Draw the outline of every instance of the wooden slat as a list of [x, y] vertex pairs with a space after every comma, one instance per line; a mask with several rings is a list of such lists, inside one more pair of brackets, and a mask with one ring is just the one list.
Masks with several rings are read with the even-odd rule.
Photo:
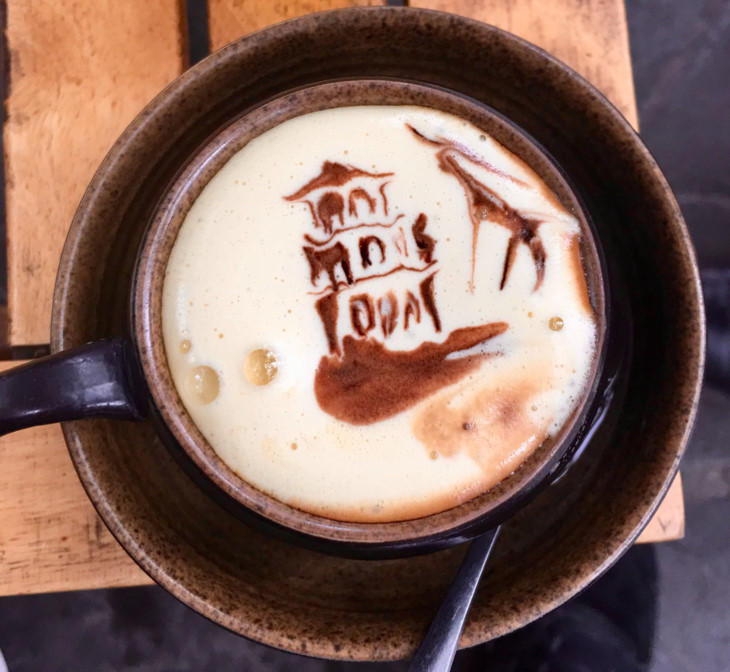
[[684, 501], [681, 474], [678, 473], [658, 510], [638, 539], [638, 543], [653, 543], [684, 538], [685, 528]]
[[0, 439], [0, 532], [0, 595], [5, 595], [148, 584], [149, 579], [126, 554], [99, 519], [81, 486], [73, 467], [58, 425], [20, 431]]
[[4, 132], [7, 190], [7, 218], [10, 343], [14, 346], [48, 342], [53, 284], [64, 239], [75, 210], [87, 184], [113, 141], [147, 102], [185, 68], [182, 0], [6, 0], [6, 40], [9, 63], [9, 93], [6, 103], [7, 117]]
[[262, 0], [208, 0], [209, 14], [209, 29], [211, 49], [216, 50], [236, 39], [244, 35], [281, 21], [314, 12], [356, 6], [386, 5], [386, 0], [288, 0], [284, 1]]
[[610, 99], [636, 129], [638, 123], [624, 2], [617, 0], [410, 0], [409, 6], [441, 10], [463, 15], [491, 24], [515, 34], [539, 46], [558, 58], [589, 80]]

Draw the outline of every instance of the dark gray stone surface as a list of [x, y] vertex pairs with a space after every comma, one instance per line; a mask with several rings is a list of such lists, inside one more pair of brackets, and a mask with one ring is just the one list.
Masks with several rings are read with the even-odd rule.
[[[665, 172], [689, 223], [702, 267], [730, 267], [730, 4], [726, 0], [628, 0], [627, 5], [642, 135]], [[615, 605], [599, 604], [601, 594], [620, 595], [626, 604], [653, 594], [655, 577], [636, 567], [652, 566], [655, 558], [658, 571], [658, 596], [651, 672], [726, 672], [730, 665], [730, 396], [708, 386], [703, 395], [698, 424], [683, 466], [687, 511], [687, 538], [631, 552], [605, 580], [540, 627], [553, 633], [560, 623], [583, 622], [588, 608], [599, 606], [613, 625], [619, 624], [636, 639], [650, 638], [655, 624], [649, 616], [632, 620]], [[351, 665], [305, 659], [272, 650], [237, 637], [203, 619], [157, 588], [149, 587], [20, 597], [0, 598], [0, 646], [11, 672], [41, 671], [218, 671], [228, 669], [315, 672], [404, 670], [405, 665]], [[508, 670], [509, 654], [497, 654], [493, 647], [483, 647], [458, 655], [456, 670]], [[609, 669], [596, 657], [594, 666], [579, 668], [596, 672]], [[553, 670], [539, 663], [510, 670]], [[193, 61], [199, 57], [199, 46], [193, 45]]]
[[707, 386], [703, 393], [697, 425], [682, 467], [685, 492], [686, 518], [686, 535], [683, 540], [656, 545], [655, 550], [659, 570], [658, 617], [652, 672], [726, 672], [730, 667], [730, 525], [730, 450], [728, 444], [730, 433], [730, 396]]
[[690, 228], [702, 266], [727, 265], [730, 261], [730, 173], [729, 169], [730, 142], [730, 3], [725, 0], [628, 0], [627, 9], [642, 137], [664, 171], [676, 195]]
[[[730, 3], [725, 0], [705, 0], [694, 2], [652, 0], [628, 1], [627, 6], [642, 137], [669, 179], [690, 228], [702, 269], [730, 267]], [[686, 505], [686, 539], [655, 546], [660, 579], [657, 628], [652, 672], [724, 672], [730, 668], [730, 468], [730, 396], [708, 386], [704, 391], [696, 429], [683, 464]], [[730, 379], [723, 381], [727, 390]]]

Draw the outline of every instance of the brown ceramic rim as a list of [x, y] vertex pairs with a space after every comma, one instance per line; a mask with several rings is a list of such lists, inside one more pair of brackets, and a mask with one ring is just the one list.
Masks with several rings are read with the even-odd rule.
[[[502, 59], [507, 72], [535, 85], [551, 109], [566, 113], [574, 122], [604, 135], [612, 148], [609, 161], [641, 184], [650, 209], [646, 225], [664, 261], [654, 265], [670, 294], [676, 323], [662, 352], [673, 375], [667, 391], [653, 397], [660, 405], [647, 420], [651, 431], [630, 424], [631, 436], [621, 436], [613, 449], [627, 443], [642, 456], [631, 470], [617, 470], [619, 496], [598, 512], [589, 487], [598, 483], [590, 473], [584, 486], [578, 479], [580, 516], [570, 508], [547, 518], [556, 524], [546, 531], [535, 511], [544, 500], [556, 504], [549, 491], [518, 521], [504, 529], [489, 575], [482, 580], [461, 639], [461, 646], [472, 646], [522, 627], [574, 596], [612, 565], [631, 545], [654, 514], [676, 474], [695, 419], [703, 372], [705, 328], [700, 280], [695, 255], [677, 203], [654, 160], [621, 114], [588, 82], [539, 48], [496, 28], [464, 18], [425, 10], [390, 8], [359, 8], [304, 17], [249, 36], [226, 47], [181, 77], [152, 102], [119, 139], [98, 170], [77, 211], [63, 252], [56, 284], [51, 331], [54, 352], [97, 338], [117, 335], [125, 322], [110, 315], [124, 309], [129, 290], [112, 289], [100, 305], [100, 285], [116, 281], [119, 258], [127, 254], [124, 243], [135, 238], [112, 220], [121, 207], [130, 208], [130, 187], [143, 194], [146, 164], [176, 145], [180, 138], [167, 128], [206, 106], [205, 87], [221, 77], [227, 81], [252, 65], [266, 66], [285, 53], [282, 46], [302, 46], [316, 33], [327, 39], [343, 33], [366, 44], [383, 44], [382, 52], [368, 52], [366, 60], [340, 61], [339, 69], [351, 74], [357, 66], [379, 75], [400, 74], [475, 95], [489, 93], [489, 58]], [[156, 447], [150, 431], [123, 430], [124, 423], [85, 421], [64, 424], [63, 430], [75, 468], [90, 498], [106, 525], [134, 560], [164, 588], [206, 617], [242, 635], [274, 647], [315, 656], [348, 660], [393, 660], [409, 656], [425, 630], [437, 602], [404, 604], [391, 611], [376, 592], [371, 613], [343, 611], [328, 595], [312, 595], [307, 605], [292, 599], [302, 594], [296, 590], [272, 600], [256, 597], [257, 588], [268, 581], [266, 575], [244, 575], [237, 583], [216, 564], [205, 564], [209, 553], [166, 535], [173, 529], [132, 481], [120, 484], [117, 466]], [[366, 571], [364, 581], [373, 576], [394, 577], [400, 590], [416, 577], [422, 595], [435, 573], [453, 572], [452, 551], [428, 557], [425, 565], [418, 559], [386, 563], [384, 573]], [[370, 586], [354, 580], [364, 573], [363, 563], [342, 562], [292, 549], [294, 557], [324, 566], [328, 587], [347, 569], [344, 586], [360, 586], [362, 603]], [[510, 117], [520, 100], [508, 92], [499, 109]], [[107, 457], [107, 450], [120, 444], [122, 455], [114, 461]], [[438, 64], [427, 62], [435, 46], [442, 49]], [[526, 539], [523, 546], [509, 536], [512, 528]], [[521, 559], [525, 554], [536, 562], [525, 572]], [[599, 454], [600, 467], [616, 468]], [[396, 48], [384, 40], [398, 34]], [[300, 76], [317, 81], [306, 67]], [[442, 595], [449, 576], [435, 588]], [[404, 64], [389, 60], [395, 53], [405, 60]], [[269, 548], [258, 545], [253, 551], [257, 556]], [[595, 146], [608, 153], [603, 139]], [[520, 552], [510, 555], [513, 540]], [[615, 192], [602, 190], [599, 198]]]
[[[458, 528], [462, 529], [498, 507], [503, 507], [544, 478], [566, 449], [592, 400], [601, 363], [606, 332], [604, 281], [596, 243], [579, 200], [550, 158], [516, 126], [482, 105], [447, 91], [407, 82], [362, 79], [327, 83], [291, 92], [242, 116], [216, 136], [191, 160], [160, 205], [140, 255], [134, 301], [136, 337], [143, 370], [157, 410], [179, 444], [209, 479], [241, 504], [276, 523], [311, 536], [343, 542], [370, 543], [408, 542], [437, 537]], [[442, 512], [410, 520], [388, 523], [359, 523], [334, 520], [298, 510], [253, 487], [229, 467], [217, 455], [189, 415], [174, 384], [167, 363], [161, 325], [163, 284], [166, 266], [179, 231], [191, 206], [211, 179], [246, 144], [274, 126], [301, 114], [351, 105], [415, 105], [438, 109], [464, 118], [491, 135], [535, 170], [562, 202], [582, 223], [581, 250], [598, 327], [595, 357], [579, 403], [557, 436], [550, 437], [510, 476], [477, 497]]]

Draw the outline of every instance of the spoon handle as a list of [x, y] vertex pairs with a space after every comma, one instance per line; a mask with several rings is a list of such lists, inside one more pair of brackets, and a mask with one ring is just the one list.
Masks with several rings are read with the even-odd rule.
[[499, 526], [473, 539], [456, 577], [409, 666], [409, 672], [448, 672], [451, 668], [452, 663], [458, 647], [459, 638], [476, 589], [497, 537], [500, 528]]

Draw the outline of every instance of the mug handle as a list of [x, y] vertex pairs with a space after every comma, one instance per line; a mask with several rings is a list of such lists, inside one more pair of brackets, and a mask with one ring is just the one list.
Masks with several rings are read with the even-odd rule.
[[28, 427], [90, 417], [140, 420], [145, 417], [148, 402], [134, 346], [131, 340], [116, 338], [93, 342], [32, 361], [0, 374], [0, 436]]

